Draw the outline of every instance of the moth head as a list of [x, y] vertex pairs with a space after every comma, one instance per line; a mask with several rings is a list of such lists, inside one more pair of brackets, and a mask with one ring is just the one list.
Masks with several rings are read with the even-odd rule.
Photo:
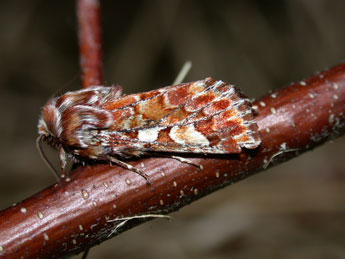
[[51, 146], [60, 150], [60, 154], [61, 168], [63, 173], [66, 163], [65, 152], [61, 142], [59, 138], [61, 134], [61, 115], [59, 111], [56, 107], [56, 98], [49, 100], [48, 102], [42, 109], [38, 125], [38, 130], [39, 136], [36, 141], [37, 148], [43, 160], [51, 170], [59, 181], [62, 176], [58, 173], [47, 157], [42, 147], [42, 140], [46, 142]]
[[50, 145], [56, 148], [60, 148], [61, 144], [59, 140], [61, 136], [62, 131], [61, 120], [61, 114], [57, 107], [56, 106], [56, 98], [52, 98], [54, 99], [49, 100], [47, 104], [42, 108], [41, 113], [38, 124], [38, 132], [40, 137]]

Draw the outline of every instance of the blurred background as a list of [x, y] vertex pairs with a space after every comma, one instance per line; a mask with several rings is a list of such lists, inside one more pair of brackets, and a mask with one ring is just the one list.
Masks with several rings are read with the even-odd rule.
[[[102, 1], [105, 85], [116, 83], [124, 86], [125, 94], [154, 89], [171, 84], [184, 62], [191, 59], [193, 67], [185, 81], [193, 81], [210, 76], [236, 85], [251, 98], [257, 98], [271, 90], [282, 87], [344, 61], [345, 53], [345, 0], [230, 1], [192, 0], [111, 1]], [[344, 136], [288, 162], [228, 187], [196, 202], [172, 214], [174, 221], [155, 220], [147, 223], [102, 244], [91, 250], [88, 258], [305, 258], [345, 258], [345, 189]], [[41, 106], [53, 95], [80, 88], [76, 21], [74, 1], [35, 1], [1, 0], [0, 5], [0, 144], [0, 209], [4, 209], [54, 183], [56, 179], [49, 171], [36, 150], [37, 122]], [[49, 155], [57, 160], [57, 152]]]

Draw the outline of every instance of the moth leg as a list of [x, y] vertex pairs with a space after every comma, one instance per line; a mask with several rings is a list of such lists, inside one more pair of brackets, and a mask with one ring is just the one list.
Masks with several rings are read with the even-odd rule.
[[67, 159], [65, 150], [61, 147], [59, 151], [60, 159], [61, 174], [61, 178], [65, 178], [66, 174], [65, 175], [65, 170], [67, 162]]
[[195, 163], [192, 161], [186, 158], [178, 156], [170, 155], [166, 155], [159, 153], [152, 152], [151, 155], [151, 156], [155, 155], [154, 156], [167, 158], [174, 159], [182, 163], [184, 163], [192, 165], [197, 167], [201, 170], [203, 170], [203, 166], [199, 164]]
[[149, 176], [144, 172], [137, 168], [132, 166], [132, 165], [126, 163], [113, 157], [110, 156], [108, 157], [110, 161], [124, 168], [134, 172], [141, 176], [146, 180], [147, 184], [151, 184], [151, 182]]
[[201, 171], [203, 168], [203, 166], [199, 164], [195, 163], [192, 161], [188, 159], [182, 157], [176, 156], [170, 156], [170, 158], [180, 161], [182, 163], [186, 163], [197, 167], [200, 168]]

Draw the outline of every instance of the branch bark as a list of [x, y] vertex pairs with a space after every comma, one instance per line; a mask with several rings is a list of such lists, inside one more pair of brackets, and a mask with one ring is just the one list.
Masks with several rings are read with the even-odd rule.
[[[102, 164], [79, 167], [65, 181], [63, 186], [56, 184], [21, 202], [5, 210], [0, 213], [0, 256], [8, 258], [44, 258], [59, 257], [78, 253], [105, 240], [119, 222], [108, 222], [112, 219], [153, 213], [164, 214], [175, 211], [196, 200], [234, 182], [245, 178], [257, 172], [261, 172], [267, 167], [281, 163], [321, 144], [327, 140], [340, 136], [345, 132], [345, 63], [309, 78], [269, 94], [254, 103], [258, 114], [256, 118], [262, 137], [262, 143], [256, 151], [244, 151], [238, 155], [188, 157], [194, 162], [203, 166], [202, 170], [190, 165], [166, 158], [147, 158], [130, 162], [134, 166], [144, 169], [152, 180], [152, 185], [147, 185], [144, 179], [132, 172], [119, 167]], [[132, 220], [117, 230], [117, 234], [141, 223], [149, 218], [142, 220]]]

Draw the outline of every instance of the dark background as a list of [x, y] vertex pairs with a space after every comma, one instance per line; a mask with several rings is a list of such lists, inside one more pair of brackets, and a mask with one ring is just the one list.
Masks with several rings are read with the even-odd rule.
[[[345, 0], [238, 1], [158, 1], [109, 1], [102, 1], [102, 16], [104, 51], [105, 85], [121, 84], [127, 93], [149, 90], [171, 84], [184, 62], [191, 59], [194, 66], [185, 81], [202, 79], [208, 76], [235, 84], [252, 98], [258, 97], [273, 89], [281, 87], [344, 61], [345, 53]], [[345, 258], [345, 187], [344, 138], [340, 138], [298, 158], [219, 191], [173, 214], [174, 221], [155, 220], [134, 229], [102, 244], [91, 251], [89, 258], [214, 258]], [[0, 208], [5, 208], [39, 191], [53, 183], [55, 179], [44, 164], [36, 150], [37, 124], [40, 108], [53, 95], [80, 88], [76, 21], [74, 1], [8, 1], [2, 0], [0, 4], [0, 144]], [[57, 153], [50, 153], [51, 158], [57, 160]]]

